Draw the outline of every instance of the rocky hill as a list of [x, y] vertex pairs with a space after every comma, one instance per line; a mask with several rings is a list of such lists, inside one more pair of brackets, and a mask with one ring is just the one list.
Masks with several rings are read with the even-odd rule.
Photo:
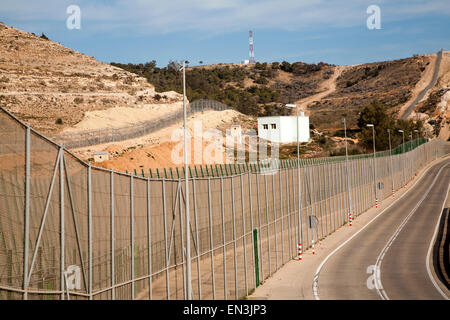
[[30, 33], [24, 32], [0, 23], [0, 105], [45, 134], [53, 135], [80, 122], [83, 118], [86, 112], [110, 109], [116, 107], [145, 107], [151, 111], [152, 107], [165, 108], [179, 108], [182, 96], [175, 92], [157, 93], [153, 85], [143, 78], [137, 75], [98, 61], [92, 57], [80, 53], [49, 40], [44, 36], [40, 37]]
[[416, 85], [420, 80], [430, 62], [430, 56], [415, 56], [415, 57], [398, 60], [375, 63], [353, 66], [344, 71], [336, 81], [336, 90], [321, 100], [309, 106], [311, 114], [311, 122], [319, 128], [324, 130], [342, 127], [340, 118], [345, 114], [349, 127], [355, 127], [361, 110], [374, 100], [378, 100], [387, 107], [388, 111], [392, 116], [397, 118], [398, 114], [402, 105], [409, 100]]
[[[397, 117], [404, 104], [414, 96], [416, 87], [423, 77], [433, 69], [434, 55], [424, 55], [398, 60], [351, 66], [336, 66], [323, 63], [316, 64], [279, 62], [269, 63], [258, 63], [251, 65], [219, 65], [192, 67], [187, 69], [186, 76], [188, 97], [191, 101], [199, 98], [220, 100], [243, 113], [256, 116], [265, 116], [289, 113], [283, 106], [287, 103], [296, 103], [302, 106], [309, 116], [312, 124], [321, 131], [334, 131], [341, 128], [341, 118], [346, 115], [349, 128], [356, 128], [359, 112], [375, 99], [386, 105], [391, 115]], [[142, 76], [161, 90], [174, 90], [180, 92], [182, 83], [176, 82], [176, 76], [170, 68], [157, 68], [154, 62], [139, 65], [127, 64], [112, 64]]]

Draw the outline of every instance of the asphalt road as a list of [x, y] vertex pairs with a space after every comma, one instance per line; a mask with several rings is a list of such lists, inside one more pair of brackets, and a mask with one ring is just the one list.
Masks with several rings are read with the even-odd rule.
[[317, 270], [313, 284], [316, 299], [444, 299], [446, 294], [434, 284], [435, 279], [427, 268], [427, 256], [448, 190], [450, 178], [450, 158], [433, 166], [413, 188], [384, 211], [356, 235], [328, 256]]

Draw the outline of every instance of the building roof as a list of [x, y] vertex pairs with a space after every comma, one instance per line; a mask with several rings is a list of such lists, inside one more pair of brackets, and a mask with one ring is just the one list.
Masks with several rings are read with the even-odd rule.
[[92, 154], [97, 155], [106, 155], [109, 153], [106, 151], [96, 151]]

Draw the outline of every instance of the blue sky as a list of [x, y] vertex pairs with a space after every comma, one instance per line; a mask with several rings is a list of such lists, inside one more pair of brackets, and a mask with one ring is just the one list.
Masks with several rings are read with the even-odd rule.
[[[105, 62], [129, 62], [136, 63], [156, 60], [159, 66], [167, 66], [168, 60], [188, 59], [195, 66], [201, 59], [205, 64], [218, 63], [238, 63], [248, 58], [248, 30], [253, 29], [256, 62], [284, 61], [326, 62], [334, 64], [354, 64], [402, 58], [418, 54], [434, 53], [443, 48], [450, 51], [450, 0], [378, 0], [258, 0], [170, 0], [166, 1], [142, 0], [38, 0], [0, 0], [0, 20], [10, 26], [39, 35], [43, 32], [52, 40]], [[78, 5], [81, 10], [81, 30], [69, 30], [66, 26], [68, 5]], [[369, 30], [365, 24], [369, 15], [366, 11], [371, 4], [381, 8], [381, 30]]]

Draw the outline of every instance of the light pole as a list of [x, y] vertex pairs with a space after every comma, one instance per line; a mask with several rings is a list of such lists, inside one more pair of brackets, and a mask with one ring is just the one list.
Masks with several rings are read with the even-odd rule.
[[389, 142], [389, 151], [390, 161], [391, 173], [392, 191], [392, 196], [395, 197], [394, 188], [394, 183], [393, 168], [393, 164], [391, 150], [391, 144], [390, 133], [390, 129], [387, 129]]
[[[286, 108], [295, 108], [296, 110], [296, 122], [297, 136], [296, 134], [297, 142], [297, 167], [298, 199], [298, 221], [299, 225], [298, 230], [298, 235], [299, 249], [301, 249], [303, 244], [303, 232], [302, 221], [301, 212], [302, 208], [301, 199], [301, 194], [300, 173], [300, 154], [299, 149], [300, 151], [299, 144], [299, 117], [298, 106], [296, 105], [288, 104], [287, 103]], [[301, 260], [301, 254], [298, 259]]]
[[414, 131], [416, 134], [417, 132], [416, 145], [417, 147], [419, 144], [419, 140], [418, 142], [419, 136], [419, 132], [416, 128]]
[[189, 202], [189, 179], [188, 175], [187, 140], [187, 121], [186, 98], [185, 73], [185, 61], [184, 59], [181, 66], [175, 62], [172, 66], [177, 70], [183, 70], [183, 102], [184, 124], [184, 149], [185, 189], [185, 219], [186, 223], [185, 227], [186, 239], [186, 268], [187, 290], [187, 300], [191, 300], [192, 296], [191, 271], [191, 260], [190, 237], [190, 225]]
[[409, 149], [410, 153], [409, 152], [410, 156], [410, 175], [412, 178], [413, 170], [413, 163], [412, 152], [413, 146], [412, 148], [413, 143], [412, 141], [413, 135], [411, 131], [409, 135], [410, 139], [410, 151]]
[[[398, 132], [402, 133], [402, 142], [403, 140], [402, 149], [403, 152], [402, 156], [405, 157], [405, 148], [404, 135], [404, 131], [402, 130], [398, 130]], [[403, 185], [404, 187], [406, 182], [405, 179], [405, 165], [403, 162]]]
[[376, 182], [377, 178], [376, 171], [376, 152], [375, 139], [375, 135], [374, 124], [369, 124], [365, 125], [368, 127], [372, 127], [373, 137], [373, 157], [374, 175], [374, 182], [375, 200], [376, 208], [378, 208], [377, 188]]
[[346, 118], [344, 117], [342, 121], [344, 125], [345, 149], [346, 147], [346, 165], [347, 185], [348, 199], [349, 203], [348, 216], [349, 226], [352, 226], [352, 217], [351, 213], [352, 209], [352, 204], [351, 200], [350, 187], [349, 173], [348, 166], [348, 149], [347, 145], [346, 126]]

